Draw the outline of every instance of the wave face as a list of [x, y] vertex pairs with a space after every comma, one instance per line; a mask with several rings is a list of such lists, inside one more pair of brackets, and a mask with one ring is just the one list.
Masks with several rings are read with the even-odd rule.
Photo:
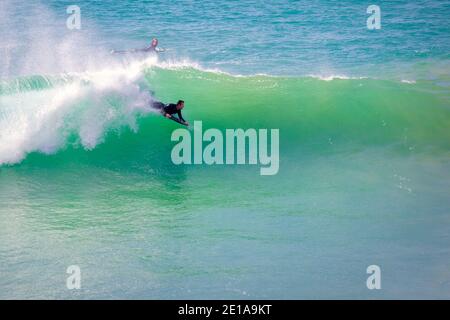
[[[167, 102], [172, 102], [181, 98], [186, 101], [185, 115], [191, 121], [202, 120], [205, 128], [280, 128], [282, 153], [304, 155], [339, 147], [355, 150], [372, 147], [387, 147], [408, 152], [446, 152], [450, 146], [448, 131], [450, 124], [449, 96], [446, 88], [430, 82], [410, 83], [369, 79], [294, 77], [275, 77], [264, 75], [243, 77], [205, 70], [184, 64], [157, 63], [152, 59], [130, 62], [100, 71], [68, 74], [50, 77], [42, 75], [1, 82], [0, 88], [0, 164], [18, 164], [32, 152], [48, 154], [79, 152], [80, 147], [86, 151], [91, 151], [104, 144], [110, 149], [117, 145], [116, 153], [129, 152], [126, 139], [139, 140], [152, 147], [171, 145], [168, 132], [177, 126], [151, 113], [148, 103], [152, 98], [151, 93], [155, 91], [155, 98]], [[148, 160], [148, 148], [134, 150], [144, 162]], [[98, 153], [92, 152], [89, 157], [96, 157]]]

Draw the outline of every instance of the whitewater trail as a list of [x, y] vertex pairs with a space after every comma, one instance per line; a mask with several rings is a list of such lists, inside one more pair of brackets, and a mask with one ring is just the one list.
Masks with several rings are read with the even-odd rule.
[[123, 126], [128, 126], [135, 130], [135, 122], [137, 114], [145, 114], [151, 111], [147, 105], [151, 97], [148, 91], [141, 90], [140, 85], [143, 78], [143, 70], [156, 62], [152, 58], [142, 61], [134, 61], [128, 64], [97, 71], [78, 73], [69, 73], [52, 80], [49, 76], [45, 82], [45, 88], [34, 88], [33, 79], [24, 79], [1, 85], [6, 94], [0, 95], [0, 164], [11, 164], [19, 162], [30, 152], [37, 151], [45, 153], [52, 153], [63, 147], [69, 136], [74, 135], [78, 136], [80, 144], [87, 149], [91, 149], [101, 142], [105, 130], [117, 129]]

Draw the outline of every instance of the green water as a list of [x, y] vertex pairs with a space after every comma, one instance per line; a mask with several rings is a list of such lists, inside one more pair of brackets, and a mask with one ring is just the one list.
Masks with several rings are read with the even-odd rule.
[[[238, 77], [186, 68], [172, 70], [152, 67], [146, 69], [138, 84], [141, 91], [152, 89], [159, 100], [173, 101], [181, 97], [186, 101], [184, 116], [191, 122], [201, 119], [204, 129], [255, 128], [280, 129], [280, 170], [276, 176], [260, 176], [258, 165], [173, 165], [169, 154], [175, 144], [169, 138], [178, 125], [144, 109], [128, 111], [127, 100], [114, 90], [101, 93], [102, 114], [114, 114], [98, 128], [93, 95], [75, 96], [66, 111], [45, 113], [53, 122], [52, 129], [19, 146], [21, 157], [16, 163], [4, 164], [0, 171], [2, 289], [1, 297], [90, 298], [347, 298], [448, 297], [448, 239], [450, 116], [447, 91], [430, 82], [407, 83], [368, 79], [336, 79], [327, 81], [311, 78], [257, 76]], [[57, 81], [42, 85], [41, 80], [23, 79], [31, 84], [29, 89], [4, 92], [5, 99], [32, 93], [38, 102], [41, 94], [47, 98], [53, 89], [71, 85]], [[381, 265], [383, 272], [383, 290], [376, 293], [365, 288], [366, 268], [372, 264]], [[72, 264], [81, 266], [84, 287], [78, 291], [67, 291], [65, 269]], [[33, 102], [5, 114], [3, 119], [23, 119], [28, 127], [40, 118], [25, 118], [22, 113], [34, 109]], [[86, 139], [92, 136], [100, 127], [102, 134], [93, 140]], [[87, 81], [80, 86], [90, 88], [96, 83]], [[53, 134], [60, 138], [56, 144]]]

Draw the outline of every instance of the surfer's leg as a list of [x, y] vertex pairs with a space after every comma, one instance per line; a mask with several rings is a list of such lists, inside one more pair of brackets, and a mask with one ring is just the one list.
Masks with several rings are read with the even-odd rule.
[[162, 111], [164, 110], [164, 106], [165, 106], [162, 102], [156, 101], [152, 101], [151, 103], [150, 101], [150, 106], [154, 109]]

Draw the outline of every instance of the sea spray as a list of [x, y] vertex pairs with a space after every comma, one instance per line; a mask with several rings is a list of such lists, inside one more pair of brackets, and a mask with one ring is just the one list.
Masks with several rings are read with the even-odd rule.
[[93, 149], [98, 143], [102, 142], [105, 133], [126, 126], [136, 130], [136, 117], [152, 112], [148, 105], [151, 98], [149, 91], [143, 91], [139, 85], [142, 78], [141, 69], [136, 69], [132, 65], [128, 68], [116, 69], [72, 75], [72, 81], [60, 84], [56, 82], [44, 90], [26, 90], [0, 96], [0, 164], [15, 163], [23, 159], [28, 152], [37, 151], [49, 154], [54, 152], [63, 147], [70, 136], [75, 135], [82, 146], [87, 149]]

